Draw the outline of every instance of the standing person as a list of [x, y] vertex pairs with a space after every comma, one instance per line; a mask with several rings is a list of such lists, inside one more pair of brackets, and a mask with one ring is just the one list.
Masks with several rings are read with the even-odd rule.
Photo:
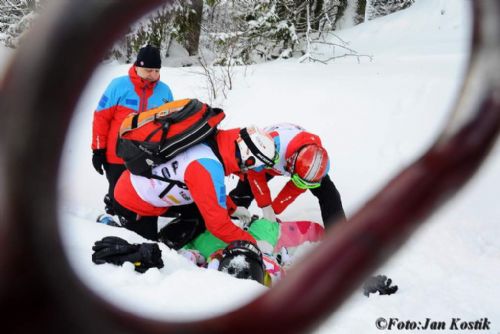
[[[263, 211], [264, 218], [276, 222], [276, 215], [281, 213], [301, 194], [308, 190], [318, 199], [324, 226], [327, 228], [338, 219], [346, 220], [339, 192], [328, 175], [330, 164], [329, 157], [318, 136], [308, 132], [300, 126], [285, 123], [265, 128], [275, 140], [279, 156], [277, 163], [271, 168], [250, 171], [246, 174], [245, 179], [239, 181], [235, 189], [228, 194], [236, 205], [248, 208], [255, 197], [257, 204]], [[286, 176], [291, 178], [273, 201], [267, 182], [275, 176]]]
[[[152, 168], [152, 178], [132, 174], [127, 170], [122, 174], [115, 187], [115, 209], [121, 220], [123, 226], [151, 240], [159, 239], [172, 248], [179, 249], [206, 229], [219, 239], [226, 243], [238, 240], [245, 240], [260, 246], [262, 251], [272, 253], [273, 249], [271, 245], [257, 241], [251, 234], [234, 224], [230, 219], [230, 215], [248, 223], [251, 219], [251, 214], [245, 208], [237, 208], [226, 196], [225, 175], [243, 173], [251, 169], [266, 166], [272, 166], [277, 154], [274, 141], [265, 131], [252, 126], [240, 129], [219, 130], [213, 139], [193, 146], [175, 156], [167, 162]], [[170, 223], [158, 233], [157, 216], [169, 216], [173, 214], [181, 216]]]
[[131, 113], [139, 113], [159, 106], [173, 100], [173, 95], [168, 85], [160, 81], [161, 58], [159, 48], [148, 45], [140, 49], [136, 61], [129, 70], [128, 75], [116, 78], [109, 84], [101, 98], [94, 113], [92, 141], [91, 147], [93, 152], [92, 161], [94, 167], [101, 176], [105, 172], [109, 184], [108, 193], [104, 196], [105, 209], [106, 213], [114, 215], [113, 204], [113, 195], [115, 184], [125, 168], [123, 160], [116, 155], [116, 143], [120, 126], [125, 117]]

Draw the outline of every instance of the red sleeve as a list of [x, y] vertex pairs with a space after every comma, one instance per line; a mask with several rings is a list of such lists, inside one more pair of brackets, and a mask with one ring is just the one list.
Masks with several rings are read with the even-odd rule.
[[226, 200], [227, 210], [228, 214], [231, 215], [233, 214], [237, 207], [237, 206], [231, 198], [230, 196], [226, 196]]
[[248, 179], [250, 187], [254, 196], [258, 206], [261, 208], [271, 205], [272, 202], [270, 190], [267, 183], [266, 176], [266, 171], [262, 171], [258, 172], [251, 170], [246, 174]]
[[119, 204], [141, 216], [159, 216], [163, 214], [168, 210], [164, 207], [156, 207], [145, 201], [138, 195], [131, 181], [131, 175], [129, 171], [125, 170], [121, 175], [118, 180], [115, 186], [114, 191], [114, 195], [115, 199]]
[[98, 149], [102, 149], [106, 148], [107, 144], [107, 139], [110, 127], [111, 122], [113, 118], [115, 107], [109, 108], [94, 112], [92, 134], [92, 143], [91, 147], [93, 150]]
[[[211, 160], [211, 162], [202, 164], [196, 160], [187, 167], [184, 178], [191, 195], [199, 210], [204, 220], [207, 229], [216, 237], [227, 243], [236, 240], [245, 240], [256, 243], [255, 239], [247, 232], [236, 226], [230, 219], [226, 205], [226, 193], [224, 183], [224, 171], [222, 165], [218, 162]], [[217, 169], [220, 165], [220, 171]]]
[[276, 214], [282, 213], [288, 206], [290, 204], [301, 194], [306, 191], [295, 186], [290, 179], [274, 200], [272, 204], [273, 209]]

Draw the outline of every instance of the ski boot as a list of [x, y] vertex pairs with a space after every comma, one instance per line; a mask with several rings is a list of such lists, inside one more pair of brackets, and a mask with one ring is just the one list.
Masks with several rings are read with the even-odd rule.
[[99, 223], [110, 226], [119, 227], [121, 227], [121, 225], [115, 221], [112, 215], [105, 213], [98, 216], [96, 221]]

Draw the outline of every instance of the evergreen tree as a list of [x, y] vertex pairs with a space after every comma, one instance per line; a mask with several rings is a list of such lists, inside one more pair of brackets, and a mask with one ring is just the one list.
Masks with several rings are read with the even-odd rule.
[[190, 56], [198, 54], [199, 42], [200, 37], [203, 13], [203, 8], [204, 4], [203, 0], [191, 0], [189, 5], [186, 6], [176, 13], [175, 25], [178, 32], [176, 36], [178, 41], [185, 47]]
[[159, 48], [163, 57], [167, 57], [172, 38], [174, 38], [177, 31], [175, 21], [176, 15], [184, 9], [179, 1], [177, 0], [171, 5], [164, 5], [145, 16], [131, 26], [125, 36], [116, 42], [111, 49], [108, 55], [109, 58], [117, 59], [122, 62], [130, 63], [135, 59], [140, 48], [146, 44], [150, 44]]
[[181, 44], [187, 51], [189, 55], [195, 55], [198, 53], [203, 7], [203, 0], [194, 0], [186, 1], [176, 0], [171, 4], [162, 6], [142, 18], [137, 22], [131, 26], [127, 34], [120, 40], [115, 43], [108, 56], [115, 59], [126, 62], [132, 62], [135, 58], [139, 49], [146, 44], [150, 44], [160, 48], [163, 57], [168, 57], [172, 41], [175, 40]]
[[413, 4], [416, 0], [368, 0], [367, 3], [366, 13], [369, 20], [372, 19], [390, 14], [403, 9], [407, 8]]
[[229, 56], [238, 63], [246, 64], [261, 60], [262, 61], [284, 57], [289, 57], [295, 53], [303, 54], [306, 41], [313, 33], [317, 36], [335, 29], [336, 20], [343, 12], [347, 5], [347, 0], [251, 0], [229, 1], [213, 1], [207, 6], [205, 31], [212, 49], [216, 50], [220, 63], [226, 63]]

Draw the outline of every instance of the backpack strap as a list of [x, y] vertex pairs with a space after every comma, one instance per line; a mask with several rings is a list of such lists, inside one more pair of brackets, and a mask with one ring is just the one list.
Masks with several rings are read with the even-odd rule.
[[152, 174], [149, 178], [159, 180], [168, 183], [167, 187], [159, 194], [159, 198], [163, 198], [166, 194], [168, 194], [173, 187], [176, 186], [183, 189], [188, 189], [185, 183], [181, 182], [182, 181], [173, 180], [163, 176], [160, 176]]
[[167, 160], [178, 153], [194, 145], [205, 141], [217, 131], [216, 125], [224, 119], [225, 115], [222, 109], [208, 107], [203, 117], [193, 124], [184, 132], [169, 138], [167, 144], [167, 140], [160, 146], [158, 154]]
[[162, 142], [164, 141], [163, 136], [164, 138], [169, 127], [169, 123], [165, 121], [161, 122], [159, 122], [163, 125], [160, 127], [158, 127], [147, 136], [144, 140], [146, 142], [150, 142], [151, 138], [159, 131], [162, 130]]
[[[193, 111], [191, 107], [184, 111], [182, 110], [189, 105], [194, 105], [200, 102], [195, 99], [183, 99], [174, 101], [161, 105], [160, 107], [127, 116], [120, 126], [119, 135], [121, 137], [126, 133], [153, 121], [161, 120], [166, 118], [175, 120], [178, 118], [182, 118]], [[180, 115], [173, 115], [178, 113]], [[178, 112], [183, 111], [182, 113]]]
[[219, 161], [223, 164], [223, 160], [219, 150], [217, 144], [215, 137], [215, 133], [214, 135], [209, 137], [205, 139], [203, 143], [207, 144], [207, 145], [212, 151]]
[[[152, 174], [147, 176], [149, 178], [159, 180], [168, 183], [168, 186], [159, 194], [159, 198], [163, 198], [165, 195], [169, 193], [172, 188], [177, 185], [180, 188], [188, 190], [188, 189], [185, 183], [162, 176]], [[223, 164], [223, 160], [218, 148], [215, 138], [215, 136], [208, 137], [203, 143], [207, 144], [207, 145], [212, 151], [219, 161]]]

